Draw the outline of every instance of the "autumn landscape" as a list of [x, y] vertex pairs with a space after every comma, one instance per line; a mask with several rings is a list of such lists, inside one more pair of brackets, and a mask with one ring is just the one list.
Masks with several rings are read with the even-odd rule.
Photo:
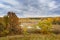
[[0, 40], [60, 40], [60, 0], [0, 0]]
[[0, 17], [0, 40], [60, 40], [60, 17], [45, 17], [31, 18], [21, 18], [17, 17], [16, 13], [12, 12], [8, 12], [7, 15], [6, 15], [2, 17]]

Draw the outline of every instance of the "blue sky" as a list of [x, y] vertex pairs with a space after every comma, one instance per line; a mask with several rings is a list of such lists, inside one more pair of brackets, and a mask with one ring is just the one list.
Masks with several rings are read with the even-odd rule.
[[11, 11], [17, 13], [15, 14], [19, 17], [51, 17], [60, 16], [60, 0], [0, 0], [0, 17], [1, 17], [7, 14], [7, 12]]

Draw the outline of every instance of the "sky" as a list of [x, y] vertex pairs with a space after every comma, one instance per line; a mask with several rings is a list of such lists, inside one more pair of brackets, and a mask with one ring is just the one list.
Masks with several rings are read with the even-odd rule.
[[0, 17], [2, 17], [8, 13], [10, 11], [11, 12], [15, 12], [17, 16], [22, 18], [31, 17], [53, 17], [60, 16], [60, 0], [0, 0]]

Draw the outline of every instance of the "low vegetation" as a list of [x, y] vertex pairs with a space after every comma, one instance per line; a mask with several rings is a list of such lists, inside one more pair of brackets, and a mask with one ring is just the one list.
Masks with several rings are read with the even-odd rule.
[[29, 35], [21, 35], [23, 36], [19, 35], [11, 36], [4, 37], [0, 37], [0, 40], [60, 40], [60, 33], [59, 35], [51, 34], [43, 35], [45, 34], [33, 34]]
[[[21, 26], [19, 26], [21, 23], [19, 22], [19, 18], [16, 15], [15, 13], [12, 12], [8, 12], [8, 15], [5, 16], [0, 19], [0, 40], [60, 40], [60, 34], [55, 34], [55, 32], [58, 32], [59, 33], [58, 30], [51, 31], [52, 28], [53, 28], [53, 25], [60, 25], [60, 18], [59, 17], [56, 17], [56, 18], [42, 18], [42, 19], [39, 19], [39, 22], [36, 25], [33, 25], [33, 28], [27, 29], [26, 27], [22, 30]], [[36, 28], [37, 26], [39, 27], [38, 29]], [[56, 28], [58, 27], [56, 26]], [[39, 28], [41, 28], [39, 29]], [[35, 19], [36, 20], [36, 19]], [[27, 21], [28, 21], [28, 20]], [[55, 26], [54, 27], [55, 27]], [[13, 36], [14, 35], [14, 36]]]

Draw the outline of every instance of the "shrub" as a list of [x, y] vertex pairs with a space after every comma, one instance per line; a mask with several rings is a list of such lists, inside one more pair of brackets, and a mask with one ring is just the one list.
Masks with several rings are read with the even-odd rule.
[[46, 33], [48, 33], [50, 30], [52, 26], [52, 23], [50, 21], [46, 20], [43, 20], [39, 22], [38, 25], [41, 29], [41, 32]]

